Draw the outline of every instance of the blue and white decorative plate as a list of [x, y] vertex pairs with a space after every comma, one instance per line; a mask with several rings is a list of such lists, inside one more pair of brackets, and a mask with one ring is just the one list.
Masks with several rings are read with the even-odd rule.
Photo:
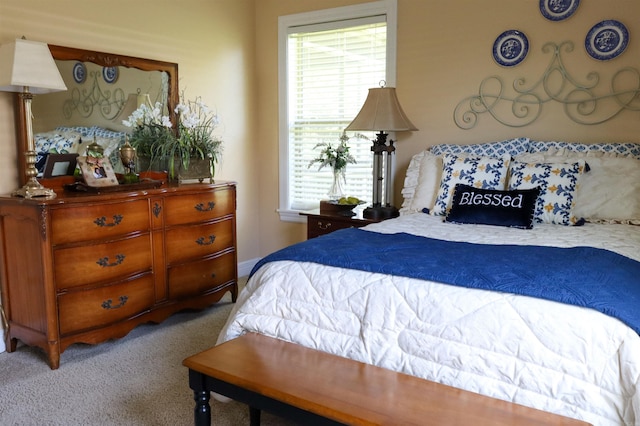
[[493, 57], [497, 63], [503, 66], [513, 66], [519, 64], [527, 55], [529, 47], [529, 43], [527, 38], [524, 33], [516, 30], [508, 30], [498, 36], [493, 45]]
[[74, 81], [79, 84], [83, 83], [86, 79], [87, 72], [86, 69], [85, 64], [81, 62], [76, 62], [72, 70]]
[[103, 77], [105, 81], [106, 82], [110, 84], [115, 82], [118, 78], [118, 67], [103, 67]]
[[574, 14], [579, 5], [580, 0], [540, 0], [540, 11], [544, 17], [552, 21], [560, 21], [568, 18]]
[[605, 20], [593, 26], [586, 36], [585, 43], [585, 47], [588, 54], [595, 59], [600, 60], [607, 60], [615, 58], [623, 52], [627, 46], [629, 39], [628, 29], [621, 22], [614, 20]]

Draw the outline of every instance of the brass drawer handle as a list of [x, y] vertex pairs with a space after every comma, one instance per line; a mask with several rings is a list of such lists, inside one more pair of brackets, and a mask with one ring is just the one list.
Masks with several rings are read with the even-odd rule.
[[122, 221], [124, 216], [120, 215], [114, 215], [113, 218], [113, 222], [107, 223], [107, 218], [104, 216], [95, 219], [94, 222], [97, 225], [101, 227], [113, 227], [119, 225]]
[[330, 228], [331, 228], [332, 225], [331, 222], [327, 222], [326, 225], [323, 225], [323, 222], [318, 221], [320, 222], [316, 223], [318, 224], [318, 228], [323, 229], [321, 230], [326, 230]]
[[216, 237], [214, 236], [216, 235], [211, 235], [208, 237], [208, 241], [205, 237], [202, 237], [198, 238], [195, 242], [199, 245], [210, 245], [214, 243]]
[[119, 265], [123, 262], [125, 258], [125, 254], [118, 254], [116, 256], [115, 255], [116, 261], [112, 263], [109, 263], [109, 257], [104, 257], [95, 262], [99, 265], [103, 267], [111, 267]]
[[211, 201], [207, 203], [207, 207], [205, 207], [204, 203], [200, 203], [195, 205], [194, 207], [197, 211], [204, 212], [212, 211], [214, 209], [215, 203], [216, 202]]
[[117, 309], [123, 307], [126, 303], [128, 299], [128, 296], [124, 295], [119, 297], [119, 299], [120, 303], [118, 305], [112, 306], [113, 301], [110, 299], [106, 300], [101, 304], [102, 308], [103, 308], [107, 310], [112, 309]]

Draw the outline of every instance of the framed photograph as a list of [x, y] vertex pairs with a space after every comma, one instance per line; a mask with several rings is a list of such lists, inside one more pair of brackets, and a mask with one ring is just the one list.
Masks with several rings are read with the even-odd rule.
[[112, 166], [108, 158], [106, 157], [78, 156], [77, 161], [86, 184], [92, 187], [97, 187], [114, 186], [119, 184]]
[[47, 155], [43, 171], [43, 178], [49, 178], [68, 175], [73, 175], [76, 167], [78, 154], [77, 153], [71, 154], [55, 154], [51, 153]]

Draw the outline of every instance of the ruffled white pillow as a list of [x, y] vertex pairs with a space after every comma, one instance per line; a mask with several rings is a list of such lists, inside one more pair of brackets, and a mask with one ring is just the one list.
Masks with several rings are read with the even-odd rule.
[[403, 201], [400, 210], [400, 215], [412, 213], [411, 206], [419, 180], [420, 169], [422, 160], [427, 150], [424, 150], [412, 156], [406, 172], [401, 193], [403, 197]]
[[430, 152], [426, 152], [423, 157], [420, 166], [418, 178], [418, 183], [415, 190], [410, 208], [412, 212], [421, 212], [425, 209], [432, 210], [435, 203], [440, 183], [442, 172], [442, 157], [434, 154]]

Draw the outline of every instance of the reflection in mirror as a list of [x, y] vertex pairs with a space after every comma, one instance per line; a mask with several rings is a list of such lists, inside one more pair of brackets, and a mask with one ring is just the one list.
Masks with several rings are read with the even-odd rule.
[[134, 68], [120, 67], [105, 67], [89, 62], [58, 60], [56, 62], [68, 90], [36, 98], [33, 103], [33, 115], [38, 118], [34, 123], [34, 133], [53, 131], [59, 127], [87, 127], [96, 126], [115, 131], [125, 131], [129, 130], [121, 123], [143, 102], [149, 102], [154, 106], [158, 101], [162, 106], [164, 116], [168, 113], [167, 104], [169, 79], [167, 73], [162, 71], [143, 71]]
[[[45, 152], [74, 152], [83, 153], [83, 147], [91, 143], [96, 135], [106, 146], [114, 159], [117, 154], [117, 149], [124, 141], [124, 133], [130, 130], [121, 123], [143, 102], [160, 102], [164, 113], [175, 123], [175, 107], [179, 100], [178, 77], [178, 65], [174, 63], [59, 46], [48, 45], [69, 90], [61, 93], [34, 97], [32, 105], [34, 134], [44, 134], [36, 138], [36, 151]], [[18, 164], [23, 164], [26, 148], [25, 113], [20, 103], [16, 102], [17, 131], [18, 135]], [[82, 134], [75, 129], [61, 138], [57, 134], [59, 128], [82, 128]], [[24, 167], [20, 167], [21, 186], [26, 180]], [[40, 163], [45, 159], [40, 155]]]

